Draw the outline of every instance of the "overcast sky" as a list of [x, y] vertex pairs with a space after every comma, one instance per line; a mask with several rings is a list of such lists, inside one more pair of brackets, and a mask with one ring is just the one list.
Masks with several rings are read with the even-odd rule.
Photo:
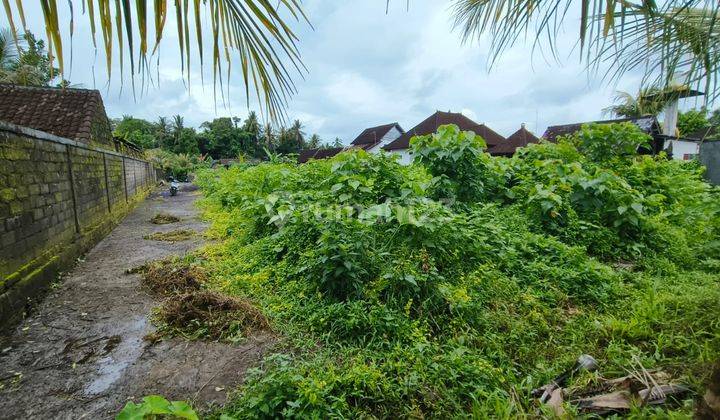
[[[598, 119], [602, 117], [601, 109], [610, 103], [615, 90], [637, 91], [639, 77], [630, 74], [613, 86], [602, 85], [598, 77], [587, 76], [572, 49], [577, 35], [574, 20], [562, 36], [562, 63], [549, 63], [538, 54], [531, 56], [531, 42], [521, 43], [506, 52], [492, 69], [488, 69], [488, 40], [462, 45], [459, 34], [452, 31], [450, 1], [413, 0], [406, 11], [404, 0], [392, 0], [389, 13], [385, 14], [385, 0], [308, 0], [303, 3], [315, 30], [304, 24], [296, 24], [303, 61], [310, 71], [304, 78], [296, 77], [299, 93], [289, 102], [288, 116], [302, 120], [308, 134], [317, 133], [327, 142], [338, 136], [347, 144], [366, 127], [397, 121], [407, 130], [437, 110], [461, 112], [507, 136], [523, 124], [539, 135], [550, 125]], [[171, 6], [160, 55], [159, 87], [152, 87], [135, 101], [130, 90], [129, 76], [125, 75], [125, 87], [121, 96], [116, 58], [113, 81], [108, 86], [103, 51], [93, 51], [87, 17], [76, 11], [72, 72], [65, 77], [81, 87], [100, 89], [110, 118], [128, 114], [152, 120], [160, 116], [183, 115], [187, 124], [197, 126], [205, 120], [227, 115], [246, 116], [247, 110], [240, 74], [232, 79], [229, 107], [214, 103], [212, 84], [201, 86], [199, 68], [195, 65], [189, 93], [181, 79], [173, 11]], [[44, 38], [44, 25], [41, 12], [35, 2], [26, 2], [26, 16], [31, 30]], [[69, 15], [65, 10], [61, 25], [68, 25]], [[211, 80], [209, 68], [205, 68], [205, 80]], [[0, 24], [6, 26], [4, 14], [0, 14]], [[98, 28], [98, 46], [102, 40]]]

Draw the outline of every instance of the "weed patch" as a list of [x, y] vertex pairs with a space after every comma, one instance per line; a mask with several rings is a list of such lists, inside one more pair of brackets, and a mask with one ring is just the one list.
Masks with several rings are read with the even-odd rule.
[[142, 237], [147, 240], [163, 241], [168, 242], [176, 242], [185, 241], [190, 239], [195, 236], [196, 232], [192, 230], [180, 229], [166, 232], [156, 232], [149, 235]]
[[267, 319], [260, 310], [247, 300], [211, 291], [194, 291], [194, 292], [177, 295], [165, 300], [156, 312], [158, 320], [162, 323], [161, 330], [172, 335], [180, 335], [190, 338], [200, 338], [214, 340], [224, 340], [246, 335], [256, 331], [269, 330], [269, 324]]
[[170, 224], [179, 222], [181, 219], [178, 217], [170, 214], [164, 213], [158, 213], [151, 219], [150, 220], [151, 223], [161, 225], [166, 224]]

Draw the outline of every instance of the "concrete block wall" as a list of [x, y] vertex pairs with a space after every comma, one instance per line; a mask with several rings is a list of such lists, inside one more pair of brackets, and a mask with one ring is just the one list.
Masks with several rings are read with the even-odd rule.
[[27, 128], [0, 122], [0, 331], [22, 317], [28, 305], [61, 271], [70, 267], [75, 260], [106, 235], [119, 220], [126, 215], [134, 203], [139, 201], [157, 180], [155, 171], [149, 162]]

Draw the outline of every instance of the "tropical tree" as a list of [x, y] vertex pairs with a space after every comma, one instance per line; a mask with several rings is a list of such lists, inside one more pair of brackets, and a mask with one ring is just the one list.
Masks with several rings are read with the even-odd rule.
[[4, 28], [0, 30], [0, 70], [10, 70], [13, 65], [17, 62], [18, 56], [18, 45], [13, 40], [13, 35], [9, 29]]
[[163, 147], [167, 147], [171, 142], [172, 137], [170, 124], [167, 118], [168, 117], [160, 116], [155, 124], [155, 134], [156, 140], [159, 146]]
[[322, 141], [319, 135], [317, 134], [313, 134], [307, 142], [306, 146], [308, 147], [306, 148], [320, 148], [322, 145]]
[[[486, 34], [491, 38], [491, 63], [519, 39], [531, 33], [537, 47], [548, 46], [554, 57], [559, 57], [558, 34], [563, 32], [566, 19], [579, 15], [578, 39], [580, 55], [592, 70], [608, 65], [607, 79], [614, 79], [630, 71], [642, 71], [646, 75], [644, 85], [668, 86], [675, 81], [704, 90], [712, 101], [720, 94], [716, 80], [720, 69], [720, 26], [718, 20], [720, 5], [716, 0], [671, 0], [660, 2], [648, 0], [598, 0], [575, 2], [571, 0], [540, 1], [490, 0], [452, 0], [456, 28], [460, 28], [464, 40], [477, 39]], [[197, 55], [201, 67], [206, 60], [202, 39], [208, 35], [212, 40], [211, 62], [214, 86], [231, 72], [231, 58], [237, 52], [247, 100], [253, 95], [260, 101], [262, 113], [274, 119], [281, 116], [289, 95], [296, 91], [291, 74], [305, 71], [296, 45], [297, 37], [290, 26], [291, 21], [307, 21], [298, 0], [280, 0], [275, 3], [264, 0], [215, 0], [207, 2], [195, 0], [191, 9], [188, 1], [175, 0], [174, 4], [181, 68], [189, 83], [191, 57]], [[166, 0], [155, 0], [150, 9], [146, 1], [136, 1], [134, 11], [129, 0], [116, 1], [114, 9], [107, 0], [86, 0], [81, 3], [90, 20], [94, 44], [97, 27], [101, 31], [109, 78], [111, 74], [113, 56], [119, 58], [121, 69], [129, 63], [133, 85], [135, 75], [148, 69], [148, 59], [156, 54], [163, 36], [166, 20], [171, 13]], [[58, 59], [60, 73], [64, 71], [64, 35], [71, 34], [73, 18], [68, 29], [60, 29], [57, 0], [40, 0], [52, 55]], [[24, 25], [23, 0], [17, 0], [15, 9], [5, 0], [5, 12], [14, 34], [17, 16]], [[155, 34], [148, 34], [147, 21], [154, 18]], [[113, 52], [114, 37], [119, 49]], [[196, 48], [192, 47], [191, 37], [196, 40]], [[202, 23], [209, 21], [209, 29]]]
[[157, 147], [156, 128], [154, 124], [143, 119], [133, 117], [129, 115], [123, 115], [122, 119], [115, 124], [113, 135], [124, 139], [131, 142], [144, 149], [149, 149]]
[[613, 105], [603, 109], [603, 114], [612, 115], [617, 117], [634, 118], [645, 116], [657, 116], [663, 111], [670, 101], [677, 98], [670, 93], [657, 88], [646, 88], [641, 90], [635, 95], [622, 91], [616, 92]]
[[243, 131], [247, 132], [251, 134], [257, 138], [260, 134], [261, 130], [261, 126], [255, 111], [250, 111], [247, 118], [244, 122], [242, 127]]
[[[7, 83], [25, 86], [48, 86], [57, 74], [57, 70], [52, 67], [50, 58], [46, 50], [44, 41], [36, 38], [33, 33], [27, 31], [19, 38], [11, 30], [3, 29], [0, 33], [0, 83]], [[70, 84], [63, 80], [61, 84]]]

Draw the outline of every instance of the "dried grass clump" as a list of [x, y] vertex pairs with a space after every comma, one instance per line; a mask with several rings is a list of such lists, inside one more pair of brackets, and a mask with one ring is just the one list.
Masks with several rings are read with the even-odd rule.
[[185, 264], [181, 262], [170, 260], [164, 260], [148, 265], [143, 278], [143, 283], [152, 293], [165, 296], [199, 290], [207, 280], [207, 276], [205, 272], [201, 267]]
[[142, 237], [147, 240], [151, 240], [171, 242], [178, 242], [188, 240], [192, 238], [195, 234], [195, 231], [192, 230], [182, 229], [175, 230], [166, 232], [156, 232], [149, 235]]
[[245, 335], [253, 331], [269, 330], [269, 322], [259, 309], [247, 300], [229, 296], [217, 292], [201, 290], [176, 296], [170, 299], [165, 300], [156, 313], [164, 328], [176, 333], [197, 338], [207, 338], [215, 340], [220, 340], [241, 334]]
[[151, 223], [160, 225], [165, 224], [167, 224], [176, 223], [180, 221], [180, 220], [181, 219], [176, 216], [170, 214], [164, 213], [158, 213], [151, 219], [150, 220]]

